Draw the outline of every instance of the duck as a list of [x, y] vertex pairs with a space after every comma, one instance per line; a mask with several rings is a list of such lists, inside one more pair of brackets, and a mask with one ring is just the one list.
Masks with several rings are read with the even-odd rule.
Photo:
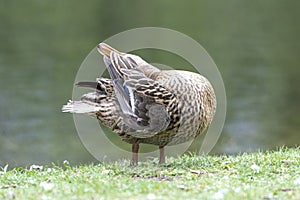
[[97, 119], [102, 124], [108, 127], [124, 141], [132, 145], [132, 152], [131, 165], [138, 165], [138, 153], [140, 144], [150, 144], [158, 146], [159, 150], [159, 164], [165, 163], [165, 147], [171, 145], [176, 145], [192, 140], [205, 131], [211, 123], [215, 114], [217, 105], [215, 92], [211, 84], [208, 79], [198, 73], [182, 70], [161, 70], [145, 61], [139, 56], [119, 51], [104, 43], [100, 43], [97, 47], [98, 52], [103, 56], [104, 63], [109, 74], [110, 78], [99, 77], [94, 81], [82, 81], [75, 84], [79, 87], [86, 87], [92, 89], [93, 91], [83, 95], [79, 100], [71, 100], [62, 107], [62, 112], [85, 114], [89, 115]]

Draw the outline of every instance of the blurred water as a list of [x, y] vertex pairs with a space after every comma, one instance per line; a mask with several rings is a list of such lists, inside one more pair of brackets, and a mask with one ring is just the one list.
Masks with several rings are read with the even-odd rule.
[[[74, 164], [96, 161], [82, 145], [74, 127], [72, 115], [60, 113], [61, 107], [71, 96], [75, 76], [80, 64], [91, 49], [97, 44], [112, 35], [127, 29], [144, 26], [162, 26], [180, 31], [192, 37], [205, 47], [217, 64], [225, 82], [228, 106], [227, 117], [223, 133], [213, 153], [233, 153], [263, 149], [271, 149], [283, 145], [299, 145], [300, 137], [299, 78], [300, 26], [298, 22], [300, 4], [296, 1], [262, 1], [258, 2], [232, 1], [224, 3], [217, 1], [196, 1], [171, 3], [167, 1], [133, 1], [132, 5], [121, 2], [107, 1], [91, 1], [87, 4], [70, 1], [43, 1], [31, 0], [26, 2], [1, 1], [0, 6], [0, 93], [0, 165], [28, 165], [34, 163], [49, 164], [67, 159]], [[187, 63], [170, 53], [147, 51], [136, 52], [152, 62], [161, 63], [182, 68]]]

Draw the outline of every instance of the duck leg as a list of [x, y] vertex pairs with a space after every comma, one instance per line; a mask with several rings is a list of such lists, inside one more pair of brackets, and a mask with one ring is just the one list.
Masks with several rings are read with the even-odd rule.
[[139, 144], [137, 143], [133, 143], [132, 146], [132, 157], [131, 164], [129, 165], [134, 166], [138, 164], [138, 156]]
[[161, 164], [165, 163], [165, 159], [164, 146], [159, 146], [160, 155], [159, 160], [159, 164]]

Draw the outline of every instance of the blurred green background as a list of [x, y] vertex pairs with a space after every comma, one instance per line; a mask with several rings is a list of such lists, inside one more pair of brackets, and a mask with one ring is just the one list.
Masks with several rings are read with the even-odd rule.
[[[73, 82], [79, 67], [85, 57], [98, 43], [115, 34], [128, 29], [147, 26], [165, 27], [179, 31], [198, 41], [208, 52], [216, 63], [223, 77], [227, 94], [227, 116], [223, 132], [212, 153], [231, 153], [255, 151], [262, 149], [273, 149], [278, 146], [286, 145], [290, 146], [299, 145], [300, 141], [300, 91], [299, 87], [300, 59], [300, 2], [291, 0], [286, 1], [280, 0], [250, 1], [240, 0], [218, 1], [214, 0], [198, 1], [179, 1], [169, 0], [140, 1], [136, 0], [128, 1], [97, 0], [87, 1], [32, 0], [22, 1], [11, 1], [1, 0], [0, 5], [0, 153], [0, 166], [7, 163], [11, 165], [49, 164], [53, 162], [61, 162], [66, 159], [72, 164], [86, 163], [96, 161], [82, 145], [75, 129], [72, 115], [61, 113], [61, 107], [72, 95]], [[170, 60], [168, 55], [157, 57], [157, 53], [146, 53], [146, 60], [157, 62], [165, 62], [170, 65], [178, 65], [175, 60]]]

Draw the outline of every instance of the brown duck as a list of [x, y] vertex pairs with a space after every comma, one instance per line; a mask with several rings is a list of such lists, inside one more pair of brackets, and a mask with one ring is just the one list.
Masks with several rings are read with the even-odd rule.
[[216, 110], [216, 99], [213, 88], [208, 80], [199, 74], [187, 71], [177, 70], [161, 70], [151, 65], [138, 56], [130, 54], [123, 53], [116, 50], [104, 43], [98, 44], [98, 50], [103, 56], [104, 62], [111, 78], [99, 78], [94, 82], [80, 82], [75, 85], [82, 87], [89, 87], [95, 89], [95, 91], [82, 96], [80, 101], [69, 101], [68, 104], [63, 106], [62, 111], [73, 113], [85, 113], [97, 118], [101, 123], [109, 127], [122, 138], [125, 142], [132, 144], [132, 159], [131, 164], [135, 166], [138, 162], [138, 151], [140, 142], [159, 146], [160, 152], [160, 163], [165, 163], [164, 147], [167, 145], [174, 145], [191, 140], [200, 134], [210, 125]]

